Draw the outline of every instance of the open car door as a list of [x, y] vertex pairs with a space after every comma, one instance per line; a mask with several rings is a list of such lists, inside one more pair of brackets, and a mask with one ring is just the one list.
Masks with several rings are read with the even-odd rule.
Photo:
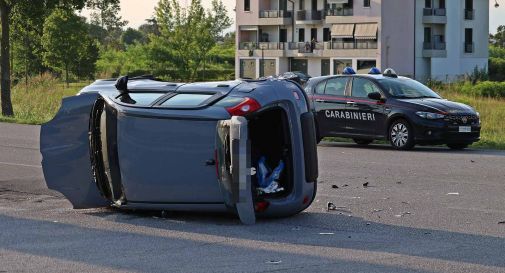
[[252, 169], [251, 168], [250, 143], [248, 137], [248, 121], [243, 117], [234, 116], [231, 120], [220, 121], [218, 125], [217, 152], [217, 165], [220, 182], [225, 196], [225, 202], [230, 207], [235, 207], [241, 221], [245, 224], [254, 224], [256, 220], [253, 199], [253, 192], [251, 182]]

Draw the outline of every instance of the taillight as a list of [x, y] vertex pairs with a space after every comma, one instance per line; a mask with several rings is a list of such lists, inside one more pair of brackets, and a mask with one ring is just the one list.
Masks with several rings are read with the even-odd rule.
[[242, 102], [235, 106], [226, 108], [226, 109], [231, 116], [244, 116], [248, 114], [252, 113], [260, 109], [261, 105], [255, 100], [251, 98], [247, 97], [246, 97]]

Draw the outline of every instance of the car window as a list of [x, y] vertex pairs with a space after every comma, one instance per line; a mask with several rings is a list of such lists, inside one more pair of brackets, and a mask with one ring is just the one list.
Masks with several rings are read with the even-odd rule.
[[345, 94], [346, 87], [347, 81], [347, 77], [337, 77], [339, 78], [334, 78], [329, 80], [326, 82], [325, 93], [327, 95], [344, 96]]
[[162, 106], [183, 107], [193, 107], [201, 105], [204, 102], [214, 96], [211, 94], [178, 94], [170, 98], [162, 104], [160, 105]]
[[396, 98], [408, 99], [425, 98], [441, 98], [440, 96], [429, 88], [419, 82], [411, 79], [405, 78], [400, 78], [396, 79], [383, 79], [379, 80], [379, 84], [392, 96]]
[[166, 93], [127, 93], [118, 97], [118, 100], [124, 103], [131, 104], [139, 106], [148, 106], [165, 94]]
[[380, 92], [380, 89], [371, 81], [367, 79], [357, 77], [359, 78], [353, 78], [352, 91], [352, 95], [353, 97], [362, 98], [368, 98], [368, 94], [375, 92]]
[[316, 94], [324, 94], [325, 91], [326, 81], [324, 81], [322, 82], [317, 85], [315, 90]]

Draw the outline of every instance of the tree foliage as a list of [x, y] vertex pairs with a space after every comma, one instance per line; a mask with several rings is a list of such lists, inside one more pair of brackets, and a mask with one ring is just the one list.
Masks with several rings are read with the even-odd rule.
[[68, 86], [70, 73], [80, 76], [92, 76], [95, 71], [95, 63], [98, 57], [98, 49], [94, 43], [88, 35], [88, 31], [86, 26], [85, 19], [76, 15], [72, 10], [64, 9], [56, 9], [47, 19], [44, 26], [42, 39], [42, 43], [44, 50], [43, 59], [45, 64], [59, 72], [64, 72], [66, 81]]

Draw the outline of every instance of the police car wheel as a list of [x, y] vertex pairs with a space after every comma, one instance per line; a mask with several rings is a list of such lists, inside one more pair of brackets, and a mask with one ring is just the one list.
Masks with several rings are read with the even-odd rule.
[[391, 126], [389, 132], [389, 137], [391, 145], [396, 149], [401, 150], [409, 150], [413, 148], [415, 144], [414, 141], [414, 137], [413, 132], [410, 125], [406, 120], [401, 119], [394, 122]]
[[468, 148], [469, 145], [468, 144], [454, 143], [450, 143], [452, 144], [447, 144], [448, 147], [453, 150], [463, 150], [467, 148]]
[[374, 140], [362, 139], [353, 139], [354, 142], [359, 145], [368, 145], [372, 143], [373, 141]]

